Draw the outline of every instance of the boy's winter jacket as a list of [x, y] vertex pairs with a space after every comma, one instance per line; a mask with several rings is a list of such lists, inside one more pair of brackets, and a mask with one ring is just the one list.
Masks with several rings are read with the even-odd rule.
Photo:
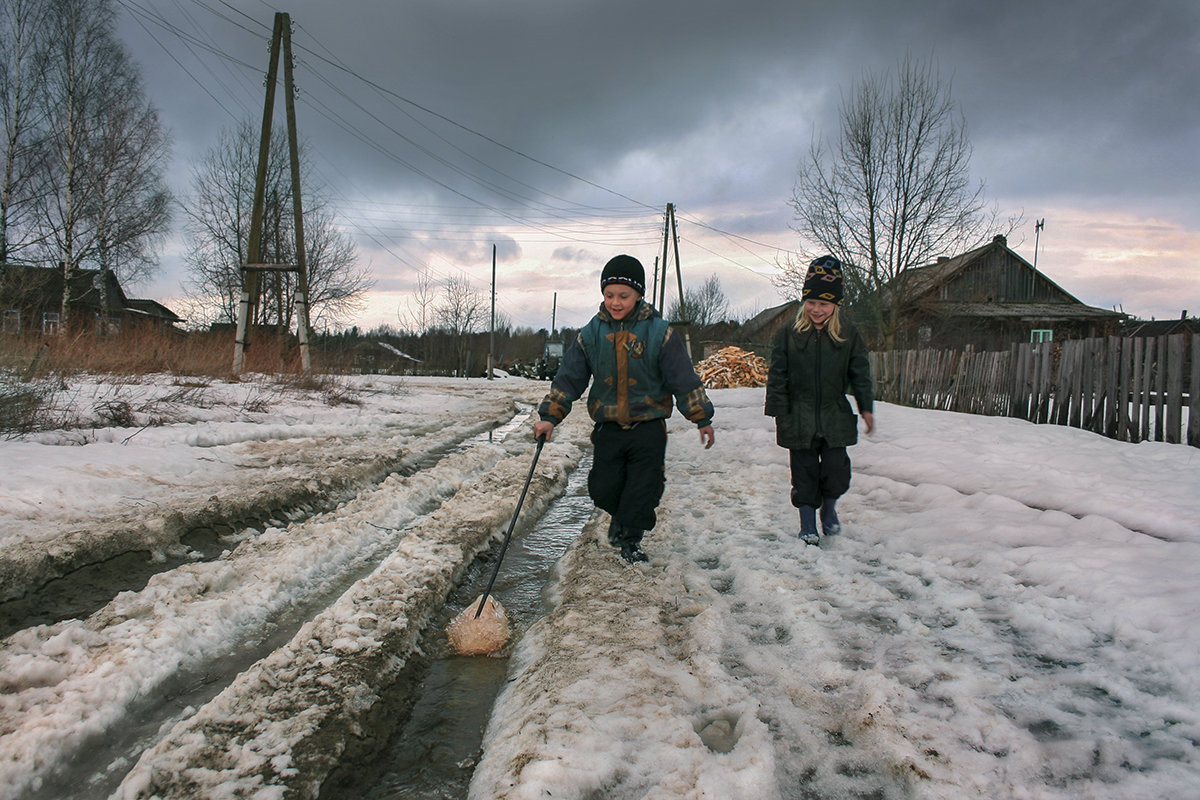
[[851, 325], [843, 325], [844, 342], [835, 341], [827, 331], [812, 328], [800, 334], [789, 324], [777, 334], [772, 345], [766, 391], [765, 414], [776, 418], [776, 436], [778, 445], [791, 449], [811, 449], [816, 436], [821, 436], [828, 447], [845, 447], [857, 443], [857, 417], [853, 412], [846, 396], [848, 390], [855, 396], [859, 412], [873, 412], [873, 386], [865, 343], [857, 329]]
[[597, 423], [615, 422], [627, 427], [639, 422], [668, 418], [672, 412], [672, 395], [681, 413], [700, 428], [711, 424], [713, 408], [694, 369], [684, 343], [650, 304], [640, 302], [625, 320], [615, 321], [603, 306], [582, 330], [567, 351], [547, 395], [537, 410], [541, 419], [558, 425], [570, 411], [573, 403], [587, 388], [589, 379], [594, 378], [587, 402], [589, 414]]

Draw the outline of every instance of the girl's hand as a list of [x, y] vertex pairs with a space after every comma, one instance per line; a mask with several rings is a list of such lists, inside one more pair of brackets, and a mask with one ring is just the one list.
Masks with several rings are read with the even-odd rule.
[[873, 432], [875, 426], [873, 414], [872, 412], [861, 412], [860, 415], [864, 421], [866, 434], [869, 435]]
[[713, 446], [715, 439], [715, 433], [712, 426], [708, 425], [699, 429], [701, 440], [706, 450]]

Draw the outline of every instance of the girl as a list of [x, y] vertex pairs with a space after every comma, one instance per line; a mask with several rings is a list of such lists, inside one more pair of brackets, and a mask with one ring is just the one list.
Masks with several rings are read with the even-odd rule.
[[839, 533], [841, 527], [836, 510], [836, 500], [850, 488], [851, 466], [846, 448], [857, 442], [857, 420], [846, 397], [847, 386], [854, 396], [868, 435], [873, 431], [873, 387], [865, 343], [856, 328], [840, 319], [840, 305], [843, 295], [843, 280], [840, 262], [829, 254], [811, 262], [803, 287], [802, 306], [794, 324], [781, 329], [773, 341], [766, 390], [765, 414], [776, 418], [777, 444], [790, 450], [791, 502], [800, 511], [800, 539], [811, 546], [819, 543], [816, 517], [819, 509], [822, 530], [827, 536]]
[[706, 449], [714, 443], [713, 408], [691, 362], [683, 341], [653, 307], [642, 300], [646, 280], [641, 262], [629, 255], [619, 255], [608, 261], [601, 274], [602, 305], [566, 352], [549, 392], [538, 409], [540, 420], [534, 425], [534, 437], [550, 439], [555, 425], [563, 420], [592, 380], [587, 406], [595, 424], [593, 433], [594, 459], [587, 486], [593, 502], [612, 516], [608, 540], [629, 563], [648, 560], [640, 545], [645, 532], [656, 525], [655, 511], [663, 493], [667, 436], [665, 420], [672, 413], [672, 398], [685, 417], [695, 423]]

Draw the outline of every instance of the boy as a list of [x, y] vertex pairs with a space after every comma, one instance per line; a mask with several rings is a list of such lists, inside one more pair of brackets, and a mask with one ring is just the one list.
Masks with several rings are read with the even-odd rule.
[[534, 437], [550, 439], [555, 425], [563, 420], [594, 377], [586, 405], [595, 425], [592, 437], [595, 455], [588, 481], [589, 494], [595, 505], [611, 514], [608, 540], [628, 563], [648, 561], [640, 545], [644, 534], [656, 524], [655, 512], [665, 486], [666, 418], [672, 413], [672, 395], [681, 413], [697, 425], [706, 450], [716, 439], [711, 423], [713, 408], [693, 367], [683, 341], [653, 307], [643, 301], [645, 278], [643, 265], [630, 255], [617, 255], [605, 265], [600, 279], [603, 303], [566, 352], [549, 392], [538, 408], [540, 420], [534, 427]]

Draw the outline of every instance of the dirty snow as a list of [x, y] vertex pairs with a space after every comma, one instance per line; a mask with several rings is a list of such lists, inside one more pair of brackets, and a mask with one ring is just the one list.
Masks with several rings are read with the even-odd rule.
[[[800, 545], [787, 495], [786, 452], [775, 446], [760, 389], [715, 390], [717, 443], [705, 452], [692, 425], [673, 417], [661, 524], [645, 539], [650, 564], [627, 567], [602, 541], [606, 518], [597, 513], [558, 566], [554, 609], [518, 640], [472, 782], [472, 798], [1096, 798], [1197, 797], [1200, 733], [1200, 450], [1162, 443], [1123, 444], [1072, 429], [880, 405], [876, 433], [851, 450], [855, 480], [841, 507], [845, 533], [814, 548]], [[508, 522], [496, 490], [519, 482], [532, 447], [521, 431], [500, 444], [481, 443], [408, 477], [394, 475], [327, 514], [251, 533], [220, 559], [167, 571], [88, 618], [22, 630], [0, 643], [0, 798], [23, 798], [121, 721], [130, 707], [169, 679], [253, 638], [285, 606], [307, 602], [372, 555], [383, 559], [287, 644], [245, 672], [212, 702], [171, 722], [131, 772], [115, 797], [181, 797], [189, 780], [214, 796], [267, 798], [314, 786], [374, 702], [377, 674], [395, 672], [423, 619], [470, 558]], [[62, 431], [0, 443], [0, 538], [8, 548], [43, 549], [96, 514], [113, 517], [300, 477], [333, 457], [364, 460], [466, 436], [473, 424], [537, 397], [546, 385], [522, 380], [358, 379], [353, 403], [281, 392], [260, 403], [244, 387], [209, 387], [211, 401], [165, 425]], [[544, 451], [530, 513], [544, 507], [586, 447], [586, 417], [576, 412]], [[148, 416], [170, 385], [125, 388]]]

